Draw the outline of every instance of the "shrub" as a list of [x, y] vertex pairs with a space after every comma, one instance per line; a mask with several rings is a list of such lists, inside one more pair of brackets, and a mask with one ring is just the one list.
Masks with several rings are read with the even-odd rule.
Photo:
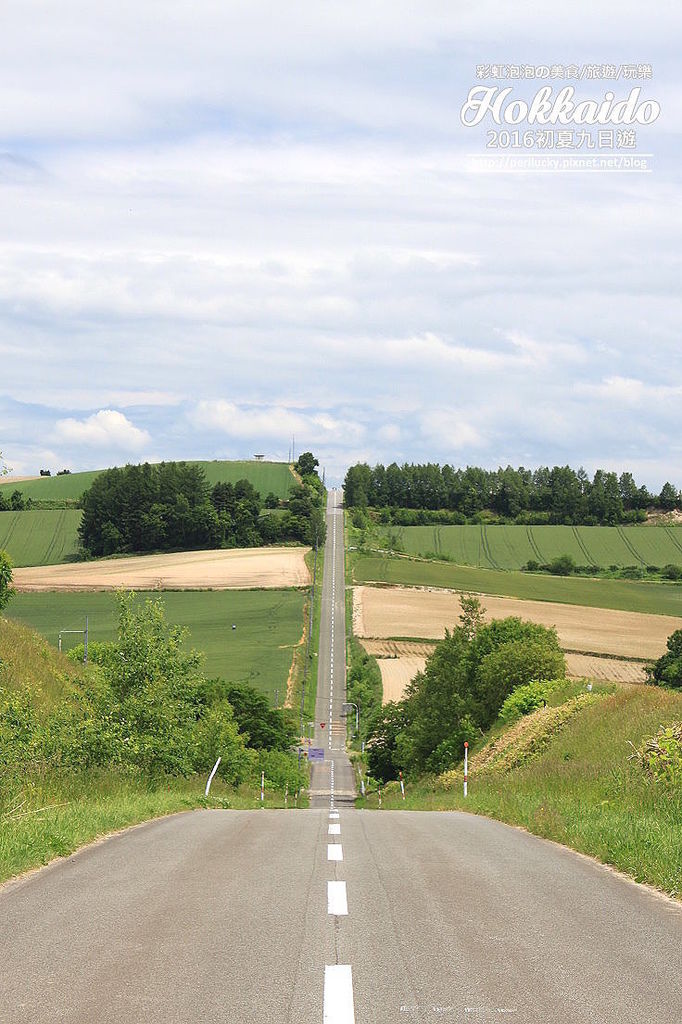
[[682, 580], [682, 566], [669, 563], [662, 568], [661, 575], [666, 579], [676, 581]]
[[666, 727], [661, 726], [656, 736], [645, 740], [636, 750], [634, 755], [640, 762], [644, 770], [652, 777], [658, 780], [682, 788], [682, 723], [674, 723]]
[[647, 671], [648, 683], [676, 688], [682, 688], [682, 629], [673, 632], [667, 641], [667, 652], [658, 659]]
[[576, 571], [576, 564], [572, 556], [568, 554], [563, 554], [553, 559], [547, 566], [547, 570], [550, 574], [566, 576], [571, 575]]
[[565, 678], [552, 680], [540, 681], [533, 681], [527, 684], [519, 686], [512, 691], [503, 703], [499, 713], [499, 719], [506, 724], [510, 724], [525, 715], [536, 710], [541, 707], [546, 706], [549, 694], [560, 685], [565, 684]]

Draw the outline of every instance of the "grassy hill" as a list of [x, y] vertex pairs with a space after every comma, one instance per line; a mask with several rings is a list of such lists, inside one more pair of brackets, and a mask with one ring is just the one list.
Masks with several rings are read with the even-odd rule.
[[[218, 482], [234, 483], [240, 479], [248, 479], [263, 496], [273, 491], [280, 499], [286, 498], [290, 488], [296, 481], [290, 466], [285, 463], [246, 461], [223, 461], [216, 460], [194, 462], [203, 467], [208, 483], [212, 486]], [[15, 482], [10, 477], [0, 481], [0, 486], [21, 491], [24, 497], [39, 501], [77, 501], [102, 470], [96, 470]]]
[[620, 610], [682, 616], [682, 585], [657, 582], [632, 582], [623, 580], [549, 576], [455, 565], [446, 562], [420, 561], [413, 558], [366, 555], [352, 551], [350, 562], [353, 581], [358, 584], [376, 582], [396, 585], [437, 587], [532, 600], [547, 601]]
[[[403, 552], [415, 555], [433, 554], [460, 564], [492, 569], [518, 570], [530, 560], [546, 564], [559, 555], [570, 554], [578, 565], [611, 566], [635, 566], [682, 564], [682, 529], [662, 526], [595, 527], [491, 525], [464, 525], [460, 526], [417, 526], [391, 528], [390, 533], [397, 539]], [[388, 535], [388, 531], [379, 529], [379, 541]]]
[[[205, 672], [208, 677], [219, 676], [229, 681], [245, 680], [268, 695], [274, 705], [276, 690], [283, 703], [294, 650], [302, 636], [305, 593], [297, 590], [275, 591], [180, 591], [154, 592], [151, 596], [163, 598], [169, 622], [186, 626], [191, 630], [188, 645], [205, 654]], [[83, 628], [86, 613], [88, 615], [90, 639], [94, 641], [108, 641], [114, 638], [116, 626], [116, 600], [114, 594], [102, 592], [80, 593], [17, 593], [5, 612], [9, 617], [31, 627], [56, 646], [59, 630]], [[64, 634], [62, 649], [66, 650], [83, 640], [78, 634]]]
[[61, 509], [57, 510], [13, 512], [0, 512], [0, 550], [6, 550], [14, 565], [18, 567], [56, 564], [73, 560], [79, 548], [78, 529], [82, 513], [77, 509]]
[[[489, 739], [482, 739], [470, 758], [469, 797], [463, 798], [461, 769], [436, 778], [407, 782], [407, 799], [403, 802], [396, 782], [383, 790], [383, 807], [432, 810], [460, 809], [497, 818], [596, 857], [641, 880], [682, 899], [682, 789], [649, 778], [636, 759], [631, 759], [632, 749], [657, 733], [659, 726], [682, 721], [682, 694], [652, 687], [628, 686], [608, 695], [578, 700], [579, 704], [543, 708], [506, 729], [496, 729]], [[378, 807], [378, 795], [373, 791], [366, 805]]]

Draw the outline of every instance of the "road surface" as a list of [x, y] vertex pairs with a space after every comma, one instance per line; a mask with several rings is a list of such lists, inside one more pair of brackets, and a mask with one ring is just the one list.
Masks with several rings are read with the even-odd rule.
[[198, 811], [164, 819], [127, 831], [0, 890], [0, 1024], [251, 1024], [370, 1024], [514, 1021], [525, 1024], [672, 1024], [682, 1018], [682, 909], [581, 856], [499, 823], [460, 813], [356, 811], [350, 802], [354, 781], [343, 747], [343, 733], [326, 727], [341, 718], [344, 652], [342, 523], [333, 494], [324, 586], [316, 742], [325, 744], [326, 762], [313, 773], [313, 809], [302, 811]]
[[346, 719], [341, 712], [345, 698], [346, 651], [344, 527], [341, 491], [329, 490], [326, 520], [327, 526], [320, 620], [320, 633], [318, 665], [316, 715], [313, 745], [326, 751], [324, 765], [311, 765], [311, 780], [310, 795], [312, 807], [322, 807], [329, 803], [332, 792], [337, 805], [351, 805], [356, 795], [354, 773], [345, 749], [346, 733]]

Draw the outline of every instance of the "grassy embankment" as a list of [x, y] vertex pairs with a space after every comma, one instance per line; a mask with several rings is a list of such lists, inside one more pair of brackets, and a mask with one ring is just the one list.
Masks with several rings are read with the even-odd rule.
[[[233, 789], [216, 777], [209, 802], [204, 797], [205, 777], [158, 777], [154, 779], [126, 772], [58, 770], [37, 764], [22, 769], [19, 775], [13, 777], [10, 763], [0, 774], [0, 881], [69, 853], [99, 836], [154, 817], [202, 806], [252, 808], [259, 805], [259, 786], [243, 784]], [[0, 619], [0, 691], [29, 690], [40, 717], [46, 719], [56, 704], [68, 698], [93, 670], [75, 664], [64, 655], [60, 655], [32, 631], [7, 619]], [[265, 806], [283, 807], [283, 794], [266, 790]]]
[[372, 546], [386, 548], [391, 538], [397, 543], [399, 551], [409, 555], [431, 556], [463, 565], [492, 569], [520, 570], [529, 560], [543, 564], [563, 555], [570, 555], [576, 564], [596, 567], [661, 566], [668, 564], [682, 564], [682, 529], [676, 527], [646, 526], [613, 527], [605, 526], [577, 526], [462, 525], [448, 526], [375, 527], [372, 532]]
[[[230, 682], [245, 681], [267, 694], [273, 704], [279, 689], [280, 704], [284, 702], [287, 678], [295, 651], [299, 652], [303, 625], [305, 591], [292, 589], [288, 590], [220, 591], [173, 591], [140, 593], [139, 598], [163, 596], [169, 623], [187, 626], [190, 632], [188, 644], [205, 655], [204, 669], [208, 677], [220, 677]], [[92, 641], [111, 641], [115, 636], [117, 619], [115, 594], [106, 592], [74, 593], [73, 592], [17, 593], [6, 611], [7, 616], [32, 627], [56, 647], [59, 630], [83, 628], [86, 613], [89, 619], [89, 634]], [[80, 635], [64, 634], [62, 650], [66, 651], [83, 640]]]
[[[656, 733], [660, 725], [682, 720], [682, 694], [645, 686], [632, 686], [589, 700], [561, 723], [562, 709], [545, 708], [506, 729], [495, 728], [491, 735], [498, 741], [497, 760], [486, 751], [484, 739], [471, 756], [468, 799], [463, 798], [461, 769], [440, 777], [408, 782], [405, 802], [396, 783], [389, 784], [382, 792], [382, 808], [432, 810], [465, 810], [521, 826], [538, 835], [559, 842], [618, 868], [638, 881], [649, 883], [678, 898], [682, 898], [682, 791], [647, 777], [637, 760], [629, 760], [635, 746]], [[377, 808], [378, 798], [374, 782], [370, 796], [359, 804]]]
[[359, 552], [351, 552], [351, 561], [354, 584], [377, 583], [394, 585], [435, 587], [530, 600], [554, 602], [627, 611], [682, 616], [682, 588], [680, 584], [571, 577], [558, 577], [472, 567], [408, 557], [369, 555]]

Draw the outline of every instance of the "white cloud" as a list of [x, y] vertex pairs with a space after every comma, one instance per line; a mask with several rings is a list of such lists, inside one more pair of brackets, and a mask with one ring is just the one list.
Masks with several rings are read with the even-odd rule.
[[56, 436], [60, 441], [78, 446], [82, 445], [123, 451], [138, 452], [151, 441], [147, 431], [134, 426], [122, 412], [105, 408], [81, 421], [71, 418], [59, 420], [56, 425]]
[[365, 433], [361, 424], [337, 418], [325, 412], [306, 413], [281, 406], [241, 406], [225, 400], [202, 400], [189, 415], [189, 419], [196, 428], [219, 431], [229, 436], [241, 439], [278, 439], [284, 446], [293, 435], [296, 439], [297, 448], [332, 438], [343, 438], [346, 443], [356, 442]]

